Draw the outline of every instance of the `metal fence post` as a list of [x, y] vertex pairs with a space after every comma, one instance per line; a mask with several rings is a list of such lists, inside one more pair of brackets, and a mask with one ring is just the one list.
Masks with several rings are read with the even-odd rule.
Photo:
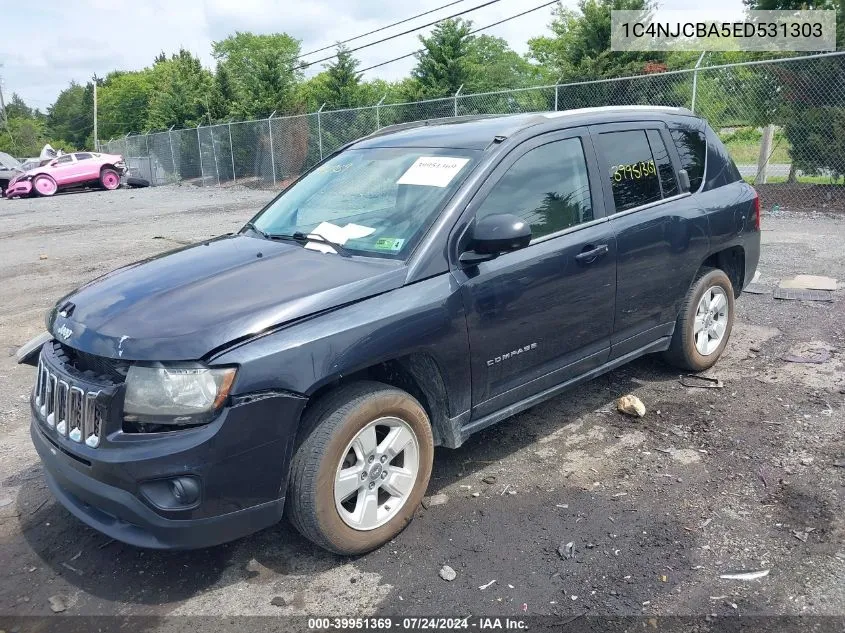
[[274, 187], [276, 186], [276, 175], [274, 154], [273, 139], [272, 127], [271, 122], [274, 115], [276, 111], [273, 111], [268, 119], [268, 127], [270, 147], [271, 166], [273, 183]]
[[201, 181], [203, 186], [205, 186], [205, 180], [203, 163], [202, 158], [201, 144], [200, 133], [200, 126], [198, 124], [197, 129], [198, 153], [201, 172]]
[[381, 128], [380, 121], [380, 108], [382, 104], [386, 98], [387, 94], [385, 94], [376, 105], [376, 131]]
[[697, 81], [698, 69], [707, 51], [703, 51], [701, 54], [694, 67], [693, 78], [692, 92], [691, 103], [691, 110], [694, 114], [695, 110], [697, 88]]
[[320, 107], [317, 112], [318, 130], [318, 136], [319, 152], [320, 160], [324, 159], [323, 158], [322, 129], [321, 126], [321, 113], [326, 104], [327, 103], [323, 103]]
[[152, 158], [150, 154], [149, 147], [149, 134], [150, 130], [146, 130], [144, 134], [145, 141], [146, 155], [148, 162], [148, 166], [150, 177], [150, 182], [154, 185], [154, 180]]
[[214, 126], [209, 126], [209, 132], [211, 140], [212, 148], [212, 152], [214, 161], [216, 177], [218, 186], [220, 185], [219, 170], [218, 163], [212, 128]]
[[175, 126], [176, 125], [172, 125], [168, 131], [168, 139], [170, 148], [171, 158], [171, 163], [174, 176], [177, 176], [177, 172], [175, 162], [175, 155], [173, 147], [172, 136], [172, 131]]
[[228, 123], [228, 132], [230, 144], [230, 153], [232, 165], [233, 175], [233, 181], [236, 183], [235, 165], [234, 152], [232, 140], [231, 127], [231, 120]]
[[458, 117], [458, 98], [464, 85], [465, 84], [461, 84], [461, 85], [454, 95], [454, 117]]

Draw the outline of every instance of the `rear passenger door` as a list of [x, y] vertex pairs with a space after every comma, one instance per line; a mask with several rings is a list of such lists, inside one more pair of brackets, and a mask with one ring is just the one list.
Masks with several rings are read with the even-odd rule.
[[611, 209], [610, 224], [617, 241], [617, 285], [611, 359], [623, 356], [671, 334], [684, 297], [692, 279], [708, 251], [708, 227], [706, 215], [689, 192], [681, 192], [678, 179], [679, 159], [665, 123], [655, 121], [591, 126], [590, 131], [598, 153], [603, 176], [603, 187]]
[[605, 363], [608, 357], [612, 330], [616, 271], [616, 245], [604, 213], [598, 167], [587, 130], [583, 128], [538, 136], [520, 145], [504, 158], [466, 209], [477, 219], [490, 215], [508, 213], [519, 216], [532, 226], [532, 241], [527, 247], [479, 264], [454, 270], [455, 279], [461, 286], [471, 350], [473, 418], [483, 417]]

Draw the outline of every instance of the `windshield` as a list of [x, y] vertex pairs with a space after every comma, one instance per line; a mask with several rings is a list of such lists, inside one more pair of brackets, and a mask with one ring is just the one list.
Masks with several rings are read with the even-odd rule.
[[[329, 160], [296, 183], [253, 220], [254, 227], [268, 235], [317, 234], [355, 254], [400, 259], [404, 259], [437, 216], [445, 203], [471, 170], [478, 151], [433, 148], [368, 148], [347, 150]], [[308, 242], [307, 247], [332, 252], [323, 245]]]

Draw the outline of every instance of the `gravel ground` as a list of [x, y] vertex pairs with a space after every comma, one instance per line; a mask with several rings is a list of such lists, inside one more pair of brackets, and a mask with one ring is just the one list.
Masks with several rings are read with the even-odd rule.
[[[268, 192], [181, 187], [68, 194], [49, 199], [0, 201], [0, 350], [0, 492], [0, 629], [4, 618], [52, 614], [50, 597], [66, 608], [61, 615], [147, 615], [132, 630], [156, 629], [166, 615], [407, 614], [454, 615], [749, 615], [845, 615], [845, 467], [844, 375], [845, 315], [842, 290], [831, 303], [774, 300], [769, 294], [742, 296], [728, 353], [708, 374], [723, 380], [724, 389], [687, 389], [658, 358], [644, 358], [477, 435], [458, 450], [438, 449], [429, 494], [446, 494], [448, 502], [418, 511], [416, 520], [390, 544], [362, 558], [338, 558], [311, 545], [284, 523], [237, 542], [203, 551], [167, 553], [141, 550], [113, 542], [84, 526], [51, 499], [28, 435], [28, 401], [35, 370], [14, 364], [13, 350], [43, 329], [44, 311], [66, 291], [115, 267], [202, 238], [236, 229], [270, 197]], [[785, 212], [765, 219], [759, 283], [772, 286], [778, 279], [800, 273], [825, 274], [845, 280], [845, 217]], [[810, 344], [832, 348], [832, 359], [817, 365], [785, 363], [781, 356]], [[649, 411], [638, 421], [615, 412], [616, 397], [634, 392]], [[719, 579], [730, 570], [771, 570], [765, 578], [749, 581]], [[442, 580], [437, 573], [445, 563], [457, 572], [453, 582]], [[575, 557], [563, 558], [557, 550], [571, 541]]]

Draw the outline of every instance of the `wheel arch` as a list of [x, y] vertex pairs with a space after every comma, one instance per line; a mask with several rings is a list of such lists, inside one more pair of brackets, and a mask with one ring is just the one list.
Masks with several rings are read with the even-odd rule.
[[746, 271], [745, 262], [745, 248], [741, 245], [733, 245], [712, 253], [704, 260], [699, 268], [699, 272], [702, 268], [716, 268], [724, 271], [730, 280], [734, 291], [734, 298], [738, 298], [741, 293], [746, 281], [745, 278]]
[[435, 445], [441, 445], [452, 448], [458, 447], [461, 443], [460, 429], [453, 423], [449, 415], [447, 390], [441, 369], [432, 355], [424, 352], [415, 352], [402, 356], [377, 363], [349, 374], [334, 376], [315, 385], [307, 392], [308, 402], [302, 414], [314, 406], [325, 396], [341, 386], [354, 382], [365, 380], [377, 381], [406, 391], [419, 401], [429, 416]]

